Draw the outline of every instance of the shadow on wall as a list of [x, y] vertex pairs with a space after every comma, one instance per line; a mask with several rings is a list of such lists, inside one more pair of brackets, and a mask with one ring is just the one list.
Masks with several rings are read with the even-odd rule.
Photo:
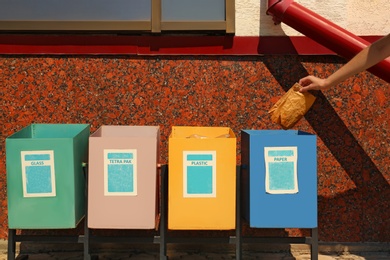
[[[312, 127], [316, 134], [348, 176], [342, 176], [332, 175], [332, 170], [327, 173], [318, 172], [319, 182], [318, 190], [324, 192], [328, 189], [347, 186], [340, 181], [340, 177], [345, 177], [353, 182], [355, 186], [346, 192], [332, 195], [320, 194], [318, 200], [318, 215], [319, 241], [390, 241], [390, 205], [388, 201], [390, 197], [390, 187], [380, 171], [344, 123], [322, 92], [316, 92], [317, 99], [310, 111], [304, 117]], [[301, 61], [318, 62], [320, 57], [297, 57], [295, 61], [291, 58], [281, 66], [280, 59], [276, 59], [271, 56], [266, 56], [263, 63], [286, 92], [296, 81], [308, 74], [306, 70], [302, 65]], [[323, 154], [324, 158], [317, 161], [325, 161], [330, 158]], [[340, 63], [345, 62], [340, 58]], [[278, 65], [274, 62], [279, 60]]]
[[284, 32], [280, 24], [276, 26], [275, 25], [271, 15], [266, 14], [266, 12], [268, 8], [268, 0], [261, 0], [260, 3], [260, 21], [259, 28], [261, 35], [284, 35]]

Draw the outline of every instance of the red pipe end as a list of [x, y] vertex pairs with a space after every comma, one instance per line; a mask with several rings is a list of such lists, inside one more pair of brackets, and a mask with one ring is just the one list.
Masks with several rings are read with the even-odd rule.
[[281, 23], [283, 19], [283, 15], [290, 5], [294, 0], [268, 0], [268, 4], [266, 13], [267, 15], [271, 15], [275, 25]]

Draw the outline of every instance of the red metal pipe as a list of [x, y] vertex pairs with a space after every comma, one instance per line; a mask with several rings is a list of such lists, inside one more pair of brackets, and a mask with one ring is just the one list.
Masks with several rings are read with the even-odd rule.
[[[267, 14], [272, 15], [275, 23], [276, 24], [283, 22], [284, 23], [324, 46], [347, 59], [351, 59], [353, 57], [364, 48], [371, 43], [357, 36], [337, 25], [308, 9], [297, 3], [292, 0], [268, 0]], [[390, 58], [388, 58], [367, 70], [375, 75], [390, 83]]]

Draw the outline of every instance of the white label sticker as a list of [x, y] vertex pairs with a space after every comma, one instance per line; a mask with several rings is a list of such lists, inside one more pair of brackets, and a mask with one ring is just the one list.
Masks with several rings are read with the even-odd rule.
[[137, 149], [108, 149], [104, 151], [104, 196], [137, 196]]
[[266, 192], [272, 194], [291, 194], [298, 193], [297, 161], [298, 156], [297, 153], [297, 147], [264, 147], [264, 151], [266, 172]]
[[22, 176], [23, 188], [23, 197], [52, 197], [56, 196], [55, 176], [54, 163], [54, 153], [51, 149], [46, 151], [21, 151]]
[[216, 151], [183, 151], [183, 197], [216, 197]]

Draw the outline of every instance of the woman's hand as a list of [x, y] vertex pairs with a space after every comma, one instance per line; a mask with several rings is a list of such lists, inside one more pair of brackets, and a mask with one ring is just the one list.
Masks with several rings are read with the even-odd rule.
[[299, 80], [299, 84], [303, 87], [300, 90], [300, 92], [306, 92], [309, 90], [322, 90], [331, 87], [326, 85], [326, 79], [322, 79], [311, 75], [309, 76], [307, 76]]

